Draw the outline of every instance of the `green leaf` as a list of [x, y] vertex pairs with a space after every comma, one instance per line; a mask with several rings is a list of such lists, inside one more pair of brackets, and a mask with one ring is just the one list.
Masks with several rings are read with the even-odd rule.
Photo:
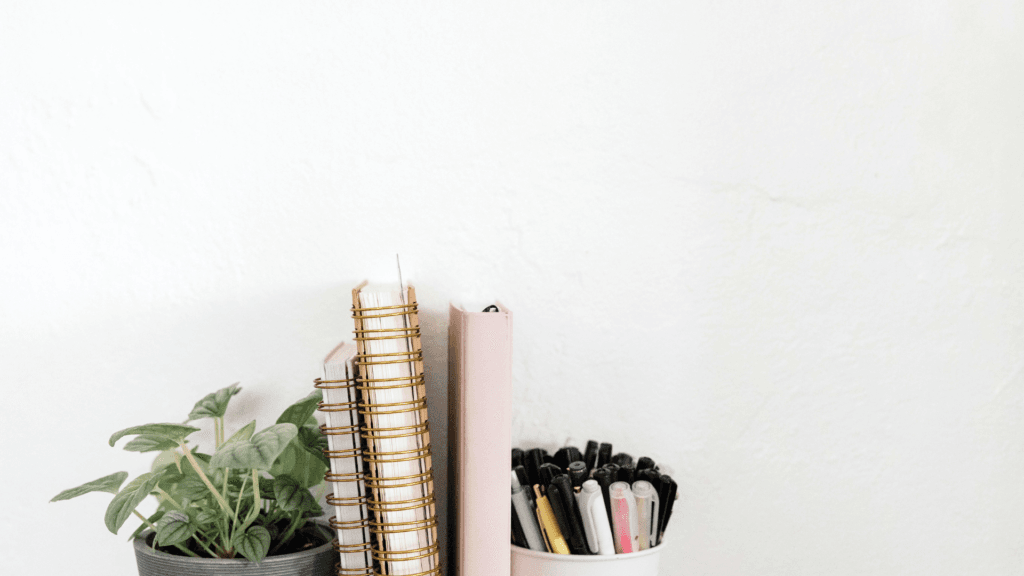
[[252, 436], [254, 432], [256, 424], [255, 419], [248, 424], [236, 432], [224, 442], [225, 444], [249, 440]]
[[[202, 472], [209, 477], [211, 473], [209, 464], [211, 457], [205, 454], [197, 452], [198, 448], [194, 448], [192, 453], [198, 464]], [[180, 462], [181, 469], [183, 474], [189, 476], [199, 476], [199, 474], [192, 465], [191, 461], [183, 457]]]
[[133, 533], [129, 536], [128, 541], [131, 541], [138, 537], [143, 531], [149, 528], [149, 524], [154, 524], [160, 520], [167, 511], [162, 509], [157, 511], [147, 519], [149, 523], [143, 523], [139, 525]]
[[109, 446], [114, 446], [117, 441], [123, 437], [129, 435], [144, 435], [169, 440], [178, 443], [182, 442], [187, 436], [199, 430], [199, 428], [181, 424], [165, 423], [158, 423], [131, 427], [117, 432], [112, 435], [109, 441]]
[[322, 400], [322, 390], [316, 389], [305, 397], [286, 408], [277, 421], [278, 424], [285, 423], [290, 423], [298, 427], [305, 425], [307, 421], [313, 414], [317, 408], [318, 403]]
[[106, 511], [105, 518], [105, 524], [112, 533], [116, 534], [128, 517], [133, 511], [154, 489], [161, 477], [160, 473], [144, 473], [127, 484], [115, 495]]
[[223, 417], [226, 411], [230, 399], [241, 390], [239, 383], [236, 383], [218, 390], [206, 396], [197, 402], [188, 417], [188, 420], [196, 420], [208, 417], [212, 418]]
[[261, 526], [256, 525], [248, 528], [245, 532], [241, 532], [237, 534], [232, 541], [232, 545], [238, 553], [251, 561], [258, 563], [262, 561], [266, 556], [269, 550], [271, 539], [269, 531], [265, 528]]
[[155, 472], [171, 465], [175, 465], [175, 471], [181, 473], [180, 465], [177, 464], [179, 460], [180, 456], [175, 450], [165, 450], [156, 456], [151, 467], [151, 471]]
[[220, 514], [207, 510], [202, 510], [197, 512], [194, 521], [198, 527], [203, 527], [214, 524], [220, 517]]
[[158, 436], [144, 435], [140, 435], [127, 443], [123, 448], [125, 450], [139, 452], [166, 451], [177, 447], [178, 443], [170, 439]]
[[251, 439], [222, 445], [213, 456], [209, 465], [214, 468], [241, 468], [263, 470], [269, 470], [276, 459], [298, 433], [295, 425], [288, 423], [274, 425], [255, 434]]
[[284, 450], [275, 461], [270, 470], [271, 475], [275, 477], [282, 475], [288, 475], [295, 469], [297, 454], [299, 448], [293, 440]]
[[99, 491], [117, 494], [121, 485], [128, 476], [127, 472], [121, 471], [86, 483], [74, 488], [63, 491], [51, 499], [50, 502], [66, 500], [77, 497], [90, 492]]
[[306, 488], [300, 485], [292, 476], [286, 476], [275, 477], [274, 493], [279, 509], [286, 511], [302, 511], [313, 510], [319, 507], [315, 499]]
[[162, 546], [172, 546], [183, 542], [194, 535], [196, 527], [187, 514], [179, 511], [169, 511], [156, 525], [157, 529], [156, 536], [156, 543]]
[[175, 495], [194, 502], [202, 500], [211, 496], [211, 494], [205, 483], [200, 480], [197, 476], [185, 476], [177, 485]]

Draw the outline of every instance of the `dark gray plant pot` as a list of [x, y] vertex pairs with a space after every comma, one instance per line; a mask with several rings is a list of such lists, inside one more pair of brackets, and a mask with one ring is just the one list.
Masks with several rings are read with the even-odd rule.
[[330, 542], [316, 548], [291, 554], [268, 557], [258, 564], [242, 559], [228, 559], [198, 558], [174, 555], [152, 549], [147, 543], [152, 532], [147, 531], [134, 540], [134, 547], [140, 576], [332, 576], [339, 556]]

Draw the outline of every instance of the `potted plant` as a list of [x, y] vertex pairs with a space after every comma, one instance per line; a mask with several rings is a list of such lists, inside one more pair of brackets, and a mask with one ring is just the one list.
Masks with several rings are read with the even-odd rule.
[[[50, 501], [65, 500], [98, 491], [115, 494], [104, 516], [107, 529], [116, 534], [133, 514], [143, 522], [132, 535], [141, 576], [175, 575], [282, 574], [325, 575], [333, 571], [335, 557], [328, 529], [311, 519], [323, 513], [311, 489], [321, 484], [329, 463], [322, 451], [327, 442], [313, 416], [322, 395], [319, 389], [285, 409], [274, 425], [257, 432], [255, 419], [228, 437], [224, 429], [224, 416], [231, 398], [241, 390], [237, 383], [210, 394], [197, 402], [184, 424], [158, 423], [131, 427], [112, 434], [108, 442], [112, 446], [125, 436], [134, 436], [123, 449], [136, 452], [160, 452], [149, 471], [123, 485], [129, 473], [118, 472], [62, 492]], [[207, 419], [212, 420], [214, 436], [213, 454], [203, 453], [187, 439], [201, 429], [188, 423]], [[147, 518], [136, 509], [150, 495], [156, 498], [157, 510]]]

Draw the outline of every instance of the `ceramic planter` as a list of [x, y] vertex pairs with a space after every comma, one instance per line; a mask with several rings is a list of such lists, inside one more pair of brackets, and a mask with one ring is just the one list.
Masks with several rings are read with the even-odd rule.
[[267, 557], [261, 563], [257, 564], [244, 559], [230, 559], [198, 558], [168, 554], [151, 548], [152, 532], [145, 532], [133, 542], [140, 576], [332, 576], [339, 556], [330, 542], [312, 549], [285, 555]]

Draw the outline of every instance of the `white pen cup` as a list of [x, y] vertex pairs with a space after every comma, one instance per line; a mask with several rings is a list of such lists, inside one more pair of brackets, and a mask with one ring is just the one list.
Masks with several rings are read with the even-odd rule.
[[572, 555], [556, 554], [531, 550], [511, 545], [511, 576], [658, 576], [661, 550], [665, 547], [660, 545], [638, 552], [609, 555]]

